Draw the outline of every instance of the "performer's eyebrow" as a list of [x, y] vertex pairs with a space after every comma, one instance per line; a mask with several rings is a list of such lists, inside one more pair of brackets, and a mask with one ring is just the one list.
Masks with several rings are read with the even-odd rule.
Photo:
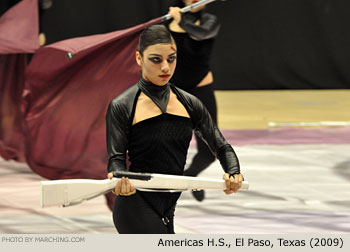
[[148, 54], [151, 56], [157, 56], [161, 57], [161, 55], [157, 54]]
[[175, 56], [176, 55], [176, 51], [175, 53], [169, 54], [168, 58], [170, 56]]

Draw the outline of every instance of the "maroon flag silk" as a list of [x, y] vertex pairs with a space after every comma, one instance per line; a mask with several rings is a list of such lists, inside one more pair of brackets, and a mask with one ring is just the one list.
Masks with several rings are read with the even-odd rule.
[[[26, 72], [26, 78], [28, 90], [25, 96], [26, 158], [29, 165], [33, 171], [48, 179], [84, 178], [95, 179], [105, 179], [107, 175], [107, 162], [105, 116], [109, 102], [116, 96], [127, 88], [136, 83], [140, 77], [140, 71], [135, 59], [135, 55], [139, 36], [143, 29], [152, 24], [162, 21], [158, 18], [143, 24], [127, 29], [105, 34], [76, 38], [63, 41], [41, 48], [37, 51]], [[110, 208], [112, 203], [112, 197], [108, 197]]]
[[37, 0], [22, 0], [0, 17], [0, 156], [7, 160], [13, 159], [19, 161], [25, 161], [25, 138], [23, 132], [23, 116], [21, 111], [22, 101], [22, 96], [25, 84], [24, 77], [27, 58], [26, 53], [32, 53], [39, 47], [38, 36], [38, 4]]

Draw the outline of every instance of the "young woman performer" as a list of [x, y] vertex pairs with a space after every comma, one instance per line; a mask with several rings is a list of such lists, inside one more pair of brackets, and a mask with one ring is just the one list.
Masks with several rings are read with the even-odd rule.
[[[204, 11], [205, 5], [196, 8], [186, 13], [181, 13], [180, 8], [198, 2], [198, 0], [179, 0], [176, 5], [179, 7], [170, 7], [169, 13], [174, 17], [168, 27], [172, 34], [176, 42], [178, 50], [178, 58], [176, 70], [170, 82], [176, 86], [192, 94], [201, 100], [209, 112], [214, 122], [217, 123], [217, 109], [213, 86], [213, 75], [210, 69], [209, 63], [211, 54], [215, 39], [219, 31], [220, 26], [217, 17]], [[215, 157], [204, 142], [196, 135], [197, 148], [197, 152], [188, 168], [183, 173], [188, 176], [196, 176], [215, 161]], [[199, 191], [193, 191], [193, 196], [199, 201], [204, 200], [204, 190]]]
[[[144, 30], [139, 39], [139, 49], [136, 53], [136, 60], [142, 72], [140, 81], [112, 100], [109, 106], [106, 117], [107, 137], [107, 146], [109, 158], [108, 169], [108, 177], [112, 179], [114, 170], [126, 170], [126, 153], [128, 152], [130, 162], [129, 171], [136, 172], [158, 173], [176, 175], [182, 175], [193, 130], [207, 142], [213, 152], [218, 157], [225, 172], [224, 177], [227, 187], [224, 193], [229, 194], [236, 192], [241, 187], [242, 181], [238, 159], [233, 149], [225, 140], [202, 103], [195, 97], [184, 91], [168, 83], [174, 72], [178, 53], [175, 42], [167, 28], [163, 25], [153, 25]], [[114, 224], [119, 233], [174, 233], [173, 218], [176, 204], [181, 192], [147, 191], [136, 190], [128, 179], [123, 177], [117, 184], [114, 192], [117, 196], [115, 202], [113, 213]]]

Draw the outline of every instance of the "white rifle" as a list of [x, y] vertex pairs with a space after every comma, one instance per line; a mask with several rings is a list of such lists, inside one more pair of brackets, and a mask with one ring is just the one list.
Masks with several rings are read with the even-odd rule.
[[[122, 171], [114, 172], [114, 178], [102, 180], [86, 179], [67, 179], [61, 180], [41, 181], [41, 208], [52, 206], [61, 206], [65, 207], [75, 205], [96, 197], [107, 193], [114, 189], [121, 177], [128, 177], [135, 188], [141, 190], [157, 189], [166, 192], [170, 192], [190, 190], [213, 189], [222, 190], [226, 189], [226, 185], [224, 179], [217, 179], [194, 177], [174, 175], [143, 173], [137, 173]], [[248, 189], [249, 185], [247, 181], [243, 181], [241, 189], [245, 190]]]

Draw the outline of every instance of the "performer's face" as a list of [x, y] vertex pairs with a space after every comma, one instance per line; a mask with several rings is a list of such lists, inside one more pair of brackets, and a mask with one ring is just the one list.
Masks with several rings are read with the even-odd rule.
[[173, 42], [172, 44], [158, 44], [152, 45], [148, 47], [143, 51], [143, 55], [140, 54], [140, 52], [136, 52], [136, 60], [142, 71], [142, 77], [146, 80], [151, 82], [156, 85], [163, 86], [169, 81], [173, 74], [175, 70], [176, 64], [176, 46]]
[[[186, 7], [187, 6], [188, 6], [195, 3], [201, 1], [199, 0], [183, 0], [183, 1]], [[201, 5], [203, 6], [200, 6], [189, 11], [192, 12], [197, 12], [205, 8], [205, 5]]]

